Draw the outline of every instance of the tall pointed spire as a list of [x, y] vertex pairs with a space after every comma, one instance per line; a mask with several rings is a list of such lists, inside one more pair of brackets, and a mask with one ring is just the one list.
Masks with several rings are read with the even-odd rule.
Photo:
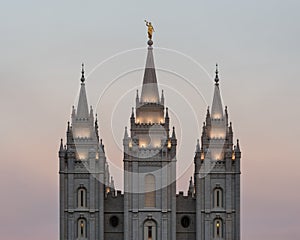
[[215, 85], [214, 93], [212, 107], [211, 111], [211, 115], [212, 119], [219, 119], [223, 118], [223, 112], [222, 101], [219, 86], [219, 78], [218, 74], [219, 74], [218, 68], [218, 64], [216, 64], [216, 68]]
[[145, 103], [147, 102], [158, 103], [159, 101], [159, 95], [157, 81], [155, 68], [154, 61], [153, 53], [152, 51], [153, 49], [151, 45], [150, 46], [149, 44], [147, 57], [145, 70], [144, 74], [142, 90], [141, 97], [141, 102]]
[[81, 79], [81, 85], [79, 98], [78, 102], [77, 113], [77, 118], [88, 118], [89, 116], [89, 111], [87, 99], [85, 87], [84, 64], [82, 64]]

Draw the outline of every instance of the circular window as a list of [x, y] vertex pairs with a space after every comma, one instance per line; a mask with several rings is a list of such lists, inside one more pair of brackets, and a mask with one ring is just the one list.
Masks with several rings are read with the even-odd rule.
[[111, 226], [116, 227], [118, 226], [119, 222], [119, 218], [116, 216], [112, 216], [112, 218], [111, 216], [109, 221], [111, 225]]
[[190, 218], [187, 216], [183, 216], [181, 219], [181, 223], [182, 227], [187, 228], [189, 227], [190, 223]]

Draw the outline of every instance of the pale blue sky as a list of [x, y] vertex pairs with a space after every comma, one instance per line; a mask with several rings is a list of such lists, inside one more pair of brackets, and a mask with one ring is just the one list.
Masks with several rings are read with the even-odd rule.
[[[36, 240], [58, 239], [58, 160], [57, 155], [59, 139], [64, 136], [66, 123], [69, 119], [71, 107], [78, 92], [81, 61], [85, 61], [87, 72], [100, 62], [116, 53], [129, 49], [145, 47], [146, 35], [144, 19], [152, 20], [155, 28], [154, 46], [174, 49], [184, 53], [198, 61], [213, 75], [215, 62], [220, 63], [221, 87], [224, 105], [228, 105], [230, 117], [233, 122], [235, 137], [240, 139], [243, 153], [242, 164], [242, 230], [243, 240], [267, 240], [298, 239], [300, 235], [298, 229], [300, 209], [299, 168], [300, 110], [299, 77], [300, 1], [285, 0], [237, 1], [230, 0], [196, 1], [159, 0], [147, 1], [80, 1], [76, 0], [62, 1], [55, 0], [49, 1], [5, 1], [1, 0], [0, 5], [0, 90], [2, 115], [0, 133], [1, 155], [0, 186], [2, 192], [0, 200], [0, 239], [15, 240], [25, 239]], [[155, 58], [157, 67], [167, 67], [189, 76], [192, 82], [198, 86], [210, 105], [212, 92], [212, 84], [207, 77], [197, 76], [188, 63], [184, 64], [170, 57], [163, 58], [163, 53], [155, 51]], [[92, 75], [87, 84], [90, 104], [95, 105], [99, 94], [110, 80], [108, 72], [119, 72], [124, 66], [114, 61], [107, 69], [106, 78], [101, 78], [101, 73]], [[142, 67], [145, 62], [145, 52], [141, 51], [129, 61]], [[116, 127], [123, 128], [128, 121], [131, 105], [128, 106], [129, 112], [121, 116], [122, 122]], [[200, 123], [204, 120], [205, 106], [199, 102]], [[185, 191], [188, 180], [188, 176], [183, 176], [180, 181]], [[190, 139], [188, 144], [193, 149], [197, 139]], [[192, 162], [193, 151], [185, 158]], [[182, 86], [178, 83], [171, 83], [177, 88]]]

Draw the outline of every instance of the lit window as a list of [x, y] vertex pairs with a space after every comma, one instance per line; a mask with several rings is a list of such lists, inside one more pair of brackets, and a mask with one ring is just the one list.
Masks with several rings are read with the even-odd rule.
[[221, 238], [223, 237], [222, 228], [223, 227], [222, 224], [222, 220], [220, 219], [216, 219], [214, 223], [214, 237], [217, 238]]
[[78, 238], [81, 239], [85, 239], [87, 237], [86, 230], [86, 220], [84, 219], [79, 219], [78, 222]]

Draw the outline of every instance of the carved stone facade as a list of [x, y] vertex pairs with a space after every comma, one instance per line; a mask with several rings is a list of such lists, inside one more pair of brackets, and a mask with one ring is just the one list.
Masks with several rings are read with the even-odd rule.
[[209, 240], [213, 239], [240, 240], [240, 164], [241, 154], [238, 141], [234, 146], [232, 125], [229, 121], [227, 107], [223, 109], [220, 92], [218, 70], [216, 74], [212, 107], [208, 109], [202, 132], [201, 143], [197, 142], [194, 160], [194, 175], [190, 180], [188, 192], [186, 196], [182, 192], [176, 193], [176, 162], [181, 160], [176, 158], [177, 139], [174, 126], [170, 131], [170, 120], [167, 108], [164, 103], [164, 93], [159, 95], [153, 55], [153, 47], [149, 45], [141, 96], [137, 93], [135, 110], [133, 109], [130, 120], [130, 132], [126, 127], [123, 140], [124, 154], [123, 162], [124, 170], [124, 193], [115, 190], [114, 181], [110, 174], [103, 143], [99, 138], [97, 117], [95, 120], [93, 109], [88, 107], [85, 85], [84, 71], [82, 68], [81, 87], [77, 110], [73, 106], [71, 123], [68, 123], [66, 144], [61, 140], [59, 155], [60, 193], [60, 240], [115, 240], [119, 239], [132, 240], [192, 240]]

